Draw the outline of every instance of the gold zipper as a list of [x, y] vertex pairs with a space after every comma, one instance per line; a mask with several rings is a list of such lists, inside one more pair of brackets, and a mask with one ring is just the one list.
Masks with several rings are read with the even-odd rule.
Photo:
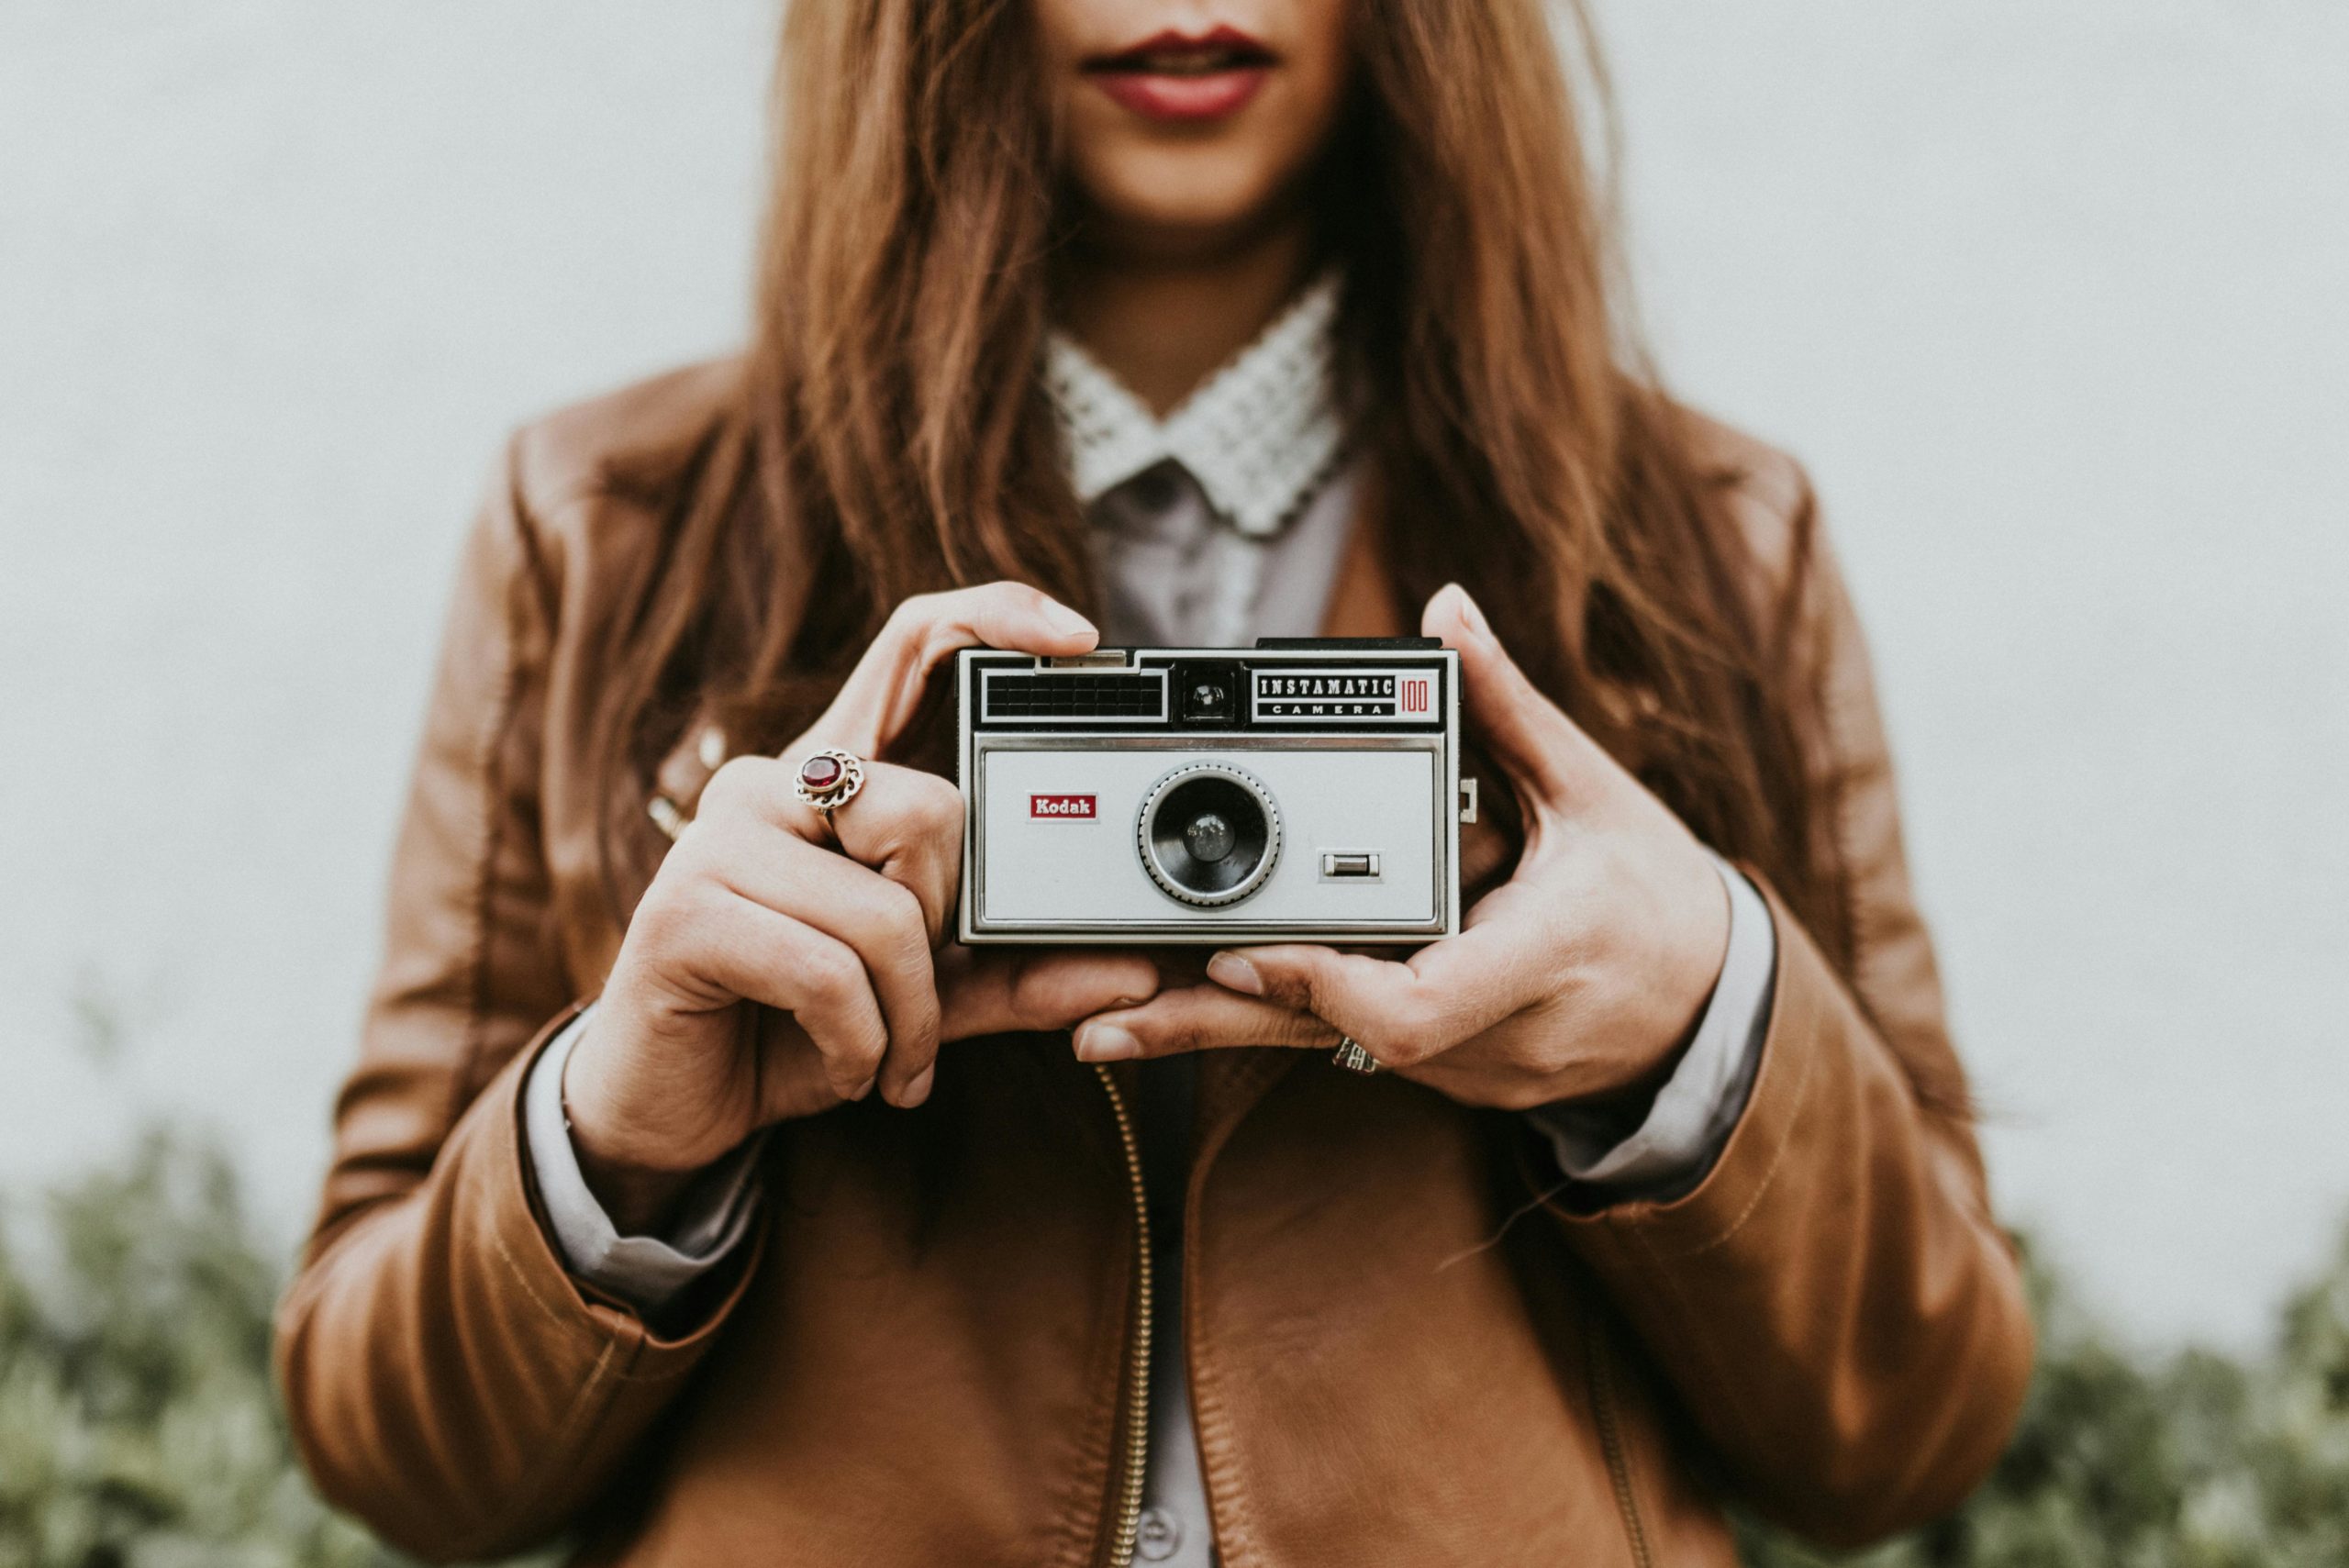
[[1632, 1485], [1616, 1412], [1609, 1351], [1604, 1324], [1595, 1312], [1588, 1319], [1586, 1359], [1594, 1416], [1619, 1507], [1638, 1568], [1653, 1568], [1653, 1558]]
[[1147, 1469], [1149, 1425], [1149, 1380], [1152, 1337], [1153, 1287], [1152, 1242], [1141, 1150], [1134, 1120], [1108, 1065], [1097, 1064], [1096, 1070], [1108, 1095], [1127, 1170], [1135, 1225], [1136, 1256], [1134, 1310], [1126, 1377], [1126, 1462], [1119, 1485], [1108, 1568], [1131, 1568], [1138, 1537]]

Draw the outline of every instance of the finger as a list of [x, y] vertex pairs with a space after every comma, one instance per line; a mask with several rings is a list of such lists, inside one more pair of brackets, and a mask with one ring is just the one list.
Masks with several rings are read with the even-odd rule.
[[1564, 805], [1573, 799], [1591, 761], [1606, 754], [1530, 681], [1493, 634], [1482, 612], [1464, 588], [1453, 583], [1438, 591], [1423, 610], [1422, 632], [1436, 637], [1459, 652], [1463, 699], [1468, 721], [1519, 791], [1546, 804]]
[[1079, 1060], [1091, 1062], [1152, 1059], [1186, 1052], [1248, 1046], [1309, 1048], [1335, 1044], [1341, 1031], [1309, 1013], [1211, 984], [1168, 989], [1140, 1006], [1087, 1018], [1076, 1029], [1074, 1047]]
[[974, 950], [952, 945], [940, 953], [942, 1032], [946, 1040], [961, 1040], [987, 1034], [1065, 1029], [1094, 1014], [1135, 1006], [1154, 995], [1160, 983], [1156, 967], [1144, 956], [1108, 950]]
[[1208, 973], [1216, 984], [1243, 995], [1316, 1016], [1354, 1039], [1386, 1066], [1414, 1066], [1481, 1032], [1526, 1006], [1541, 994], [1542, 965], [1531, 944], [1516, 934], [1520, 922], [1499, 921], [1477, 926], [1398, 962], [1314, 945], [1286, 944], [1220, 951], [1210, 960]]
[[710, 876], [737, 895], [815, 929], [848, 948], [860, 966], [885, 1022], [885, 1054], [876, 1068], [884, 1098], [901, 1105], [912, 1082], [928, 1074], [939, 1042], [940, 1007], [935, 990], [930, 932], [920, 902], [908, 889], [843, 856], [820, 849], [769, 824], [744, 824], [723, 836], [713, 834], [696, 840], [691, 852], [707, 858]]
[[963, 647], [982, 646], [1046, 656], [1082, 654], [1098, 644], [1098, 630], [1078, 612], [1024, 583], [998, 582], [979, 586], [911, 597], [897, 606], [830, 706], [807, 733], [812, 748], [836, 744], [864, 757], [878, 754], [895, 741], [918, 708], [930, 673], [947, 657]]
[[797, 795], [795, 767], [774, 758], [741, 756], [726, 762], [706, 787], [696, 817], [681, 841], [744, 816], [780, 828], [812, 846], [838, 845], [846, 856], [905, 887], [918, 902], [933, 944], [942, 937], [959, 884], [963, 813], [961, 794], [952, 783], [932, 773], [885, 762], [864, 762], [865, 783], [852, 800], [834, 811], [830, 823]]
[[825, 1057], [794, 1017], [776, 1008], [764, 1007], [755, 1010], [755, 1048], [758, 1052], [760, 1126], [816, 1115], [837, 1105], [841, 1101], [827, 1074]]
[[[961, 793], [952, 782], [932, 773], [887, 763], [866, 763], [866, 783], [852, 802], [833, 814], [830, 828], [845, 855], [905, 888], [918, 899], [931, 945], [943, 939], [959, 887], [964, 809]], [[814, 811], [794, 799], [793, 805], [811, 818]]]
[[779, 827], [811, 843], [827, 844], [831, 840], [817, 813], [796, 796], [796, 765], [763, 756], [741, 755], [729, 759], [713, 774], [704, 787], [693, 819], [677, 838], [681, 848], [737, 819], [757, 820]]
[[847, 945], [795, 917], [712, 884], [708, 893], [675, 913], [696, 926], [695, 963], [707, 980], [727, 993], [790, 1014], [822, 1054], [826, 1077], [841, 1098], [859, 1098], [871, 1087], [884, 1059], [889, 1034], [862, 962]]

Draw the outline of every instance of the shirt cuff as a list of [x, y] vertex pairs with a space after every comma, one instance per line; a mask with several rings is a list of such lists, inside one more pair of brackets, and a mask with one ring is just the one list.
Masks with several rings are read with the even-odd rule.
[[758, 1195], [754, 1169], [765, 1135], [757, 1135], [696, 1178], [678, 1201], [662, 1235], [621, 1235], [587, 1184], [571, 1139], [562, 1094], [563, 1071], [571, 1051], [594, 1015], [584, 1008], [540, 1054], [524, 1088], [525, 1151], [537, 1185], [556, 1251], [572, 1276], [646, 1317], [656, 1316], [689, 1286], [730, 1256], [748, 1236]]
[[1768, 907], [1750, 881], [1731, 863], [1712, 855], [1731, 902], [1730, 935], [1721, 972], [1690, 1044], [1639, 1127], [1624, 1137], [1603, 1118], [1567, 1101], [1525, 1112], [1548, 1140], [1565, 1175], [1605, 1190], [1609, 1199], [1642, 1198], [1667, 1200], [1693, 1189], [1710, 1169], [1738, 1122], [1750, 1095], [1769, 1023], [1776, 963], [1776, 935]]

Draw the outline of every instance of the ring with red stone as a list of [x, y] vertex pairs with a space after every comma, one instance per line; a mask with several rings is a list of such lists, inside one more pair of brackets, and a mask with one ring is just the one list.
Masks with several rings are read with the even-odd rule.
[[804, 759], [797, 770], [794, 784], [796, 796], [815, 810], [829, 827], [833, 813], [861, 791], [865, 777], [863, 761], [844, 750], [829, 749]]

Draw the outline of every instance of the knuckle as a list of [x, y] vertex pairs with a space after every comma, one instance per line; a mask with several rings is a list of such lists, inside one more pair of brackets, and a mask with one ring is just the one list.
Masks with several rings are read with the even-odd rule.
[[953, 617], [953, 606], [949, 593], [928, 592], [911, 595], [901, 601], [890, 617], [886, 628], [899, 642], [915, 647], [927, 647]]
[[1022, 1028], [1046, 1028], [1058, 1026], [1067, 1009], [1062, 970], [1040, 954], [1023, 954], [1016, 959], [1007, 989], [1008, 1014]]
[[926, 1053], [935, 1050], [940, 1041], [943, 1020], [942, 1008], [934, 987], [927, 984], [915, 987], [909, 997], [910, 1006], [907, 1017], [901, 1020], [904, 1031], [902, 1044]]
[[1406, 1068], [1422, 1065], [1440, 1053], [1440, 1048], [1425, 1037], [1413, 1036], [1389, 1039], [1367, 1047], [1381, 1062], [1391, 1067]]
[[1139, 1029], [1135, 1031], [1153, 1052], [1190, 1052], [1208, 1049], [1217, 1042], [1215, 1031], [1202, 1019], [1191, 1015], [1177, 1015], [1152, 1029]]
[[841, 1040], [837, 1062], [852, 1075], [854, 1083], [859, 1084], [875, 1075], [885, 1056], [889, 1041], [886, 1029], [876, 1022], [867, 1022], [846, 1032]]
[[688, 927], [679, 906], [685, 901], [674, 892], [657, 888], [639, 905], [630, 920], [628, 933], [629, 940], [649, 955], [664, 955], [674, 950], [678, 937]]
[[816, 945], [802, 954], [798, 965], [803, 985], [812, 1002], [820, 1007], [841, 1007], [850, 1003], [863, 984], [863, 965], [849, 950], [836, 943], [827, 942]]
[[653, 886], [672, 895], [707, 898], [721, 883], [724, 870], [742, 854], [741, 830], [739, 823], [722, 815], [699, 817], [688, 826], [664, 859]]
[[703, 874], [711, 857], [710, 841], [720, 835], [720, 823], [707, 811], [707, 798], [706, 792], [699, 811], [683, 826], [656, 870], [653, 886], [659, 887], [664, 878], [672, 883]]
[[876, 923], [889, 960], [902, 969], [919, 964], [926, 968], [930, 947], [926, 915], [919, 901], [910, 889], [896, 882], [885, 880], [874, 895]]
[[1317, 1012], [1327, 990], [1313, 974], [1276, 972], [1264, 976], [1264, 999], [1275, 1005], [1307, 1012]]
[[718, 891], [696, 865], [681, 865], [675, 874], [664, 880], [658, 878], [629, 920], [629, 935], [656, 951], [672, 951], [708, 928], [719, 911]]
[[900, 938], [926, 954], [929, 948], [926, 910], [918, 893], [906, 883], [891, 879], [885, 882], [885, 897], [891, 918]]
[[1437, 1054], [1438, 1049], [1430, 1032], [1397, 1019], [1390, 1019], [1371, 1034], [1355, 1038], [1384, 1064], [1396, 1067], [1417, 1066]]
[[983, 641], [998, 642], [1017, 639], [1022, 623], [1033, 621], [1042, 614], [1048, 596], [1030, 584], [1009, 579], [1001, 579], [971, 589], [964, 605], [971, 623], [980, 630]]
[[739, 755], [722, 764], [711, 776], [703, 789], [694, 826], [703, 827], [713, 817], [741, 812], [758, 793], [764, 759]]
[[1307, 1011], [1297, 1011], [1287, 1016], [1280, 1024], [1278, 1043], [1294, 1046], [1309, 1046], [1323, 1042], [1341, 1031], [1321, 1018]]
[[960, 791], [945, 779], [929, 774], [921, 774], [922, 784], [908, 794], [906, 809], [907, 824], [918, 839], [938, 840], [960, 837], [963, 817], [963, 806]]
[[1013, 958], [1005, 986], [1006, 1007], [1010, 1018], [1020, 1027], [1029, 1027], [1042, 1015], [1044, 999], [1048, 995], [1048, 978], [1034, 955], [1022, 954]]
[[868, 838], [858, 845], [860, 859], [878, 867], [959, 842], [963, 820], [961, 798], [953, 784], [924, 775], [928, 782], [891, 789], [885, 812], [863, 826]]

